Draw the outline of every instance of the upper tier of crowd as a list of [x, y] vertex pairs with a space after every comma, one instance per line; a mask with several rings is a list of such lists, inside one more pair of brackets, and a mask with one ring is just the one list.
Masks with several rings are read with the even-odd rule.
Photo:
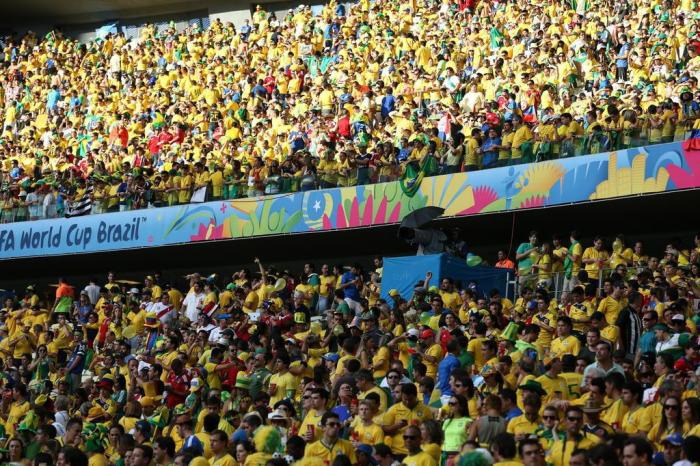
[[209, 199], [231, 198], [413, 178], [421, 171], [428, 176], [683, 139], [699, 128], [700, 115], [698, 13], [694, 0], [580, 1], [505, 1], [447, 0], [361, 1], [349, 7], [330, 0], [315, 17], [308, 6], [299, 6], [280, 19], [259, 6], [243, 26], [214, 20], [208, 29], [144, 26], [136, 38], [128, 39], [121, 33], [83, 44], [54, 31], [42, 38], [31, 32], [22, 37], [5, 37], [0, 44], [0, 101], [2, 124], [0, 143], [0, 222], [61, 216], [88, 191], [94, 213], [190, 202], [193, 190], [207, 186]]

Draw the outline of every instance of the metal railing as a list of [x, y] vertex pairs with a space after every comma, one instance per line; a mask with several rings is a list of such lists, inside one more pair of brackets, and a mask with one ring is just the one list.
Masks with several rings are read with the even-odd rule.
[[[224, 199], [229, 200], [299, 192], [320, 189], [362, 185], [399, 180], [405, 167], [397, 161], [391, 175], [380, 176], [378, 169], [353, 168], [351, 172], [336, 174], [337, 183], [328, 183], [324, 173], [299, 177], [295, 176], [279, 176], [274, 182], [274, 187], [269, 190], [270, 180], [266, 179], [257, 187], [249, 187], [246, 179], [226, 179], [221, 197], [212, 197], [210, 184], [205, 201]], [[514, 159], [507, 153], [508, 157], [497, 159], [487, 166], [480, 165], [478, 169], [486, 169], [501, 166], [536, 162], [645, 146], [652, 144], [671, 142], [671, 140], [649, 141], [645, 136], [638, 134], [625, 134], [620, 131], [601, 131], [585, 137], [575, 137], [558, 142], [529, 141], [520, 146], [521, 157]], [[21, 188], [5, 185], [0, 202], [0, 223], [9, 223], [62, 217], [67, 209], [66, 195], [59, 192], [54, 195], [54, 201], [47, 206], [43, 206], [43, 199], [39, 199], [39, 208], [28, 207], [22, 198], [17, 196]], [[91, 214], [136, 210], [186, 204], [192, 203], [169, 199], [168, 193], [152, 190], [139, 194], [139, 201], [130, 197], [102, 197], [94, 199]], [[462, 167], [454, 167], [437, 162], [435, 171], [424, 175], [431, 176], [453, 173], [461, 171]], [[115, 206], [113, 200], [121, 201]]]

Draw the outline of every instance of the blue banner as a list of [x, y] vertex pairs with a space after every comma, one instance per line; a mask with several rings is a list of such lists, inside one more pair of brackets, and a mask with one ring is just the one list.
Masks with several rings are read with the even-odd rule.
[[438, 206], [445, 209], [444, 217], [456, 217], [483, 213], [524, 209], [700, 187], [700, 149], [695, 147], [699, 139], [536, 163], [425, 178], [413, 196], [406, 195], [397, 182], [285, 194], [256, 198], [240, 199], [126, 212], [92, 215], [69, 219], [53, 219], [0, 225], [0, 259], [107, 251], [259, 236], [322, 231], [398, 223], [408, 213], [425, 206]]

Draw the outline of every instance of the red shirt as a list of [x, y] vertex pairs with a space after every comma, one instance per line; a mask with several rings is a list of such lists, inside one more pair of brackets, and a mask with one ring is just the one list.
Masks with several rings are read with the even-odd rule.
[[[171, 370], [168, 375], [167, 382], [176, 392], [187, 392], [189, 389], [190, 378], [186, 372], [178, 376]], [[170, 410], [179, 404], [184, 403], [186, 395], [177, 394], [171, 391], [167, 393], [166, 404]]]
[[350, 121], [349, 117], [345, 116], [345, 117], [339, 119], [338, 122], [338, 133], [341, 137], [348, 138], [348, 140], [351, 136]]

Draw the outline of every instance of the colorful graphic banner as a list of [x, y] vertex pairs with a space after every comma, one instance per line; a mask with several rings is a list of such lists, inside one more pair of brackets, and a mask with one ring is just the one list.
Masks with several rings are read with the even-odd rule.
[[695, 147], [698, 140], [679, 142], [565, 159], [425, 178], [413, 197], [405, 195], [397, 182], [285, 194], [273, 196], [96, 215], [70, 219], [53, 219], [0, 225], [0, 259], [107, 251], [279, 234], [304, 233], [398, 223], [406, 214], [425, 206], [442, 206], [447, 217], [532, 208], [700, 187], [700, 147]]

